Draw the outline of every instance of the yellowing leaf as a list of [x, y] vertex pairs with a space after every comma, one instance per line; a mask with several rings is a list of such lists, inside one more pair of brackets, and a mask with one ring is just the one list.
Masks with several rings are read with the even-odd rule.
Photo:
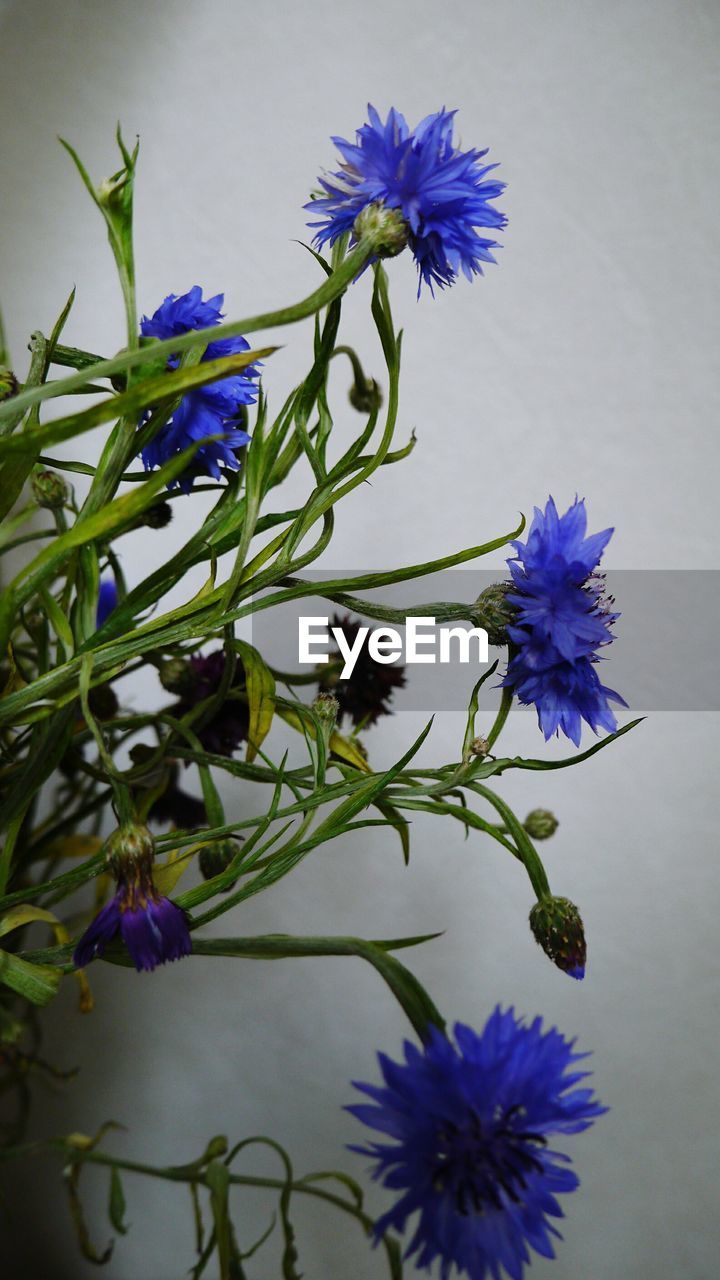
[[244, 668], [249, 710], [249, 719], [248, 740], [246, 758], [248, 762], [252, 762], [269, 730], [275, 710], [275, 680], [260, 654], [250, 645], [243, 641], [237, 640], [234, 645], [239, 654]]
[[361, 771], [369, 774], [373, 772], [361, 748], [357, 742], [350, 738], [345, 737], [337, 732], [333, 732], [329, 743], [330, 751]]
[[48, 852], [53, 857], [65, 857], [88, 858], [96, 855], [103, 848], [103, 841], [100, 837], [86, 834], [72, 834], [53, 841], [49, 847]]
[[191, 865], [192, 858], [201, 846], [195, 846], [189, 849], [175, 850], [170, 852], [164, 864], [154, 863], [153, 868], [153, 880], [158, 891], [165, 896], [170, 896], [176, 885]]
[[[0, 921], [0, 937], [19, 927], [34, 922], [41, 922], [49, 924], [59, 945], [70, 943], [70, 936], [66, 927], [52, 912], [29, 904], [19, 904], [7, 912]], [[94, 1006], [94, 998], [83, 970], [77, 970], [73, 975], [78, 983], [80, 991], [79, 1007], [81, 1013], [90, 1013]], [[12, 981], [6, 984], [13, 986]], [[59, 972], [52, 969], [53, 973]]]
[[49, 966], [32, 964], [16, 955], [0, 951], [0, 982], [39, 1007], [45, 1005], [56, 995], [61, 976], [60, 970]]
[[21, 926], [36, 921], [46, 922], [55, 928], [60, 923], [54, 914], [44, 909], [27, 904], [19, 904], [8, 911], [0, 920], [0, 937]]

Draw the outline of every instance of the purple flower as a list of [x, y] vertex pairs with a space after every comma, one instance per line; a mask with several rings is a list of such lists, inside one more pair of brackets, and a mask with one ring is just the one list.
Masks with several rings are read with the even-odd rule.
[[[190, 492], [196, 475], [206, 475], [220, 481], [223, 468], [231, 471], [239, 469], [240, 461], [236, 451], [248, 443], [250, 438], [241, 421], [243, 406], [255, 404], [258, 392], [255, 382], [260, 376], [260, 365], [254, 364], [247, 367], [243, 372], [200, 387], [185, 394], [169, 421], [141, 453], [147, 471], [159, 467], [197, 440], [213, 435], [222, 435], [222, 439], [204, 445], [195, 453], [192, 465], [176, 484], [185, 492]], [[141, 318], [142, 336], [163, 339], [220, 324], [222, 317], [223, 293], [204, 300], [198, 285], [182, 296], [168, 295], [151, 317]], [[241, 336], [216, 340], [209, 344], [202, 358], [207, 361], [249, 350], [249, 343]], [[177, 368], [179, 363], [177, 356], [168, 360], [168, 368]]]
[[356, 143], [337, 137], [332, 138], [342, 157], [340, 171], [319, 178], [325, 194], [304, 207], [321, 218], [309, 224], [318, 229], [315, 238], [317, 245], [332, 244], [344, 233], [354, 231], [357, 217], [371, 206], [399, 211], [407, 229], [408, 242], [419, 270], [418, 296], [423, 283], [429, 287], [453, 284], [461, 270], [468, 280], [482, 273], [482, 264], [495, 261], [491, 251], [499, 246], [497, 240], [479, 235], [476, 228], [503, 229], [507, 218], [490, 203], [502, 193], [505, 184], [487, 176], [497, 165], [482, 163], [487, 150], [462, 150], [453, 143], [454, 112], [442, 110], [427, 116], [411, 131], [403, 115], [392, 107], [384, 123], [374, 107], [368, 106], [369, 122], [356, 131]]
[[113, 578], [103, 580], [100, 584], [96, 613], [96, 628], [100, 629], [109, 616], [117, 606], [118, 602], [118, 596], [117, 587]]
[[518, 556], [508, 562], [514, 589], [505, 597], [516, 613], [507, 633], [512, 643], [511, 656], [503, 685], [512, 688], [521, 703], [536, 705], [539, 723], [546, 739], [561, 729], [576, 745], [580, 744], [582, 719], [596, 732], [601, 728], [613, 733], [618, 726], [608, 700], [627, 705], [619, 694], [601, 683], [596, 670], [600, 650], [613, 640], [612, 627], [619, 614], [612, 612], [604, 594], [604, 579], [595, 572], [613, 529], [586, 536], [587, 520], [584, 500], [578, 500], [560, 517], [551, 496], [543, 512], [537, 508], [526, 542], [512, 542]]
[[106, 945], [120, 935], [128, 950], [137, 971], [153, 971], [158, 965], [181, 958], [191, 953], [192, 945], [185, 912], [169, 899], [158, 893], [149, 875], [138, 874], [131, 878], [119, 880], [116, 893], [97, 915], [83, 935], [75, 948], [73, 962], [77, 968], [83, 968], [93, 960], [103, 955]]
[[374, 1177], [397, 1195], [396, 1203], [375, 1223], [376, 1240], [391, 1226], [402, 1234], [410, 1217], [417, 1215], [414, 1232], [404, 1256], [415, 1256], [416, 1267], [429, 1269], [437, 1259], [441, 1280], [447, 1280], [453, 1266], [473, 1280], [500, 1280], [502, 1267], [515, 1280], [522, 1280], [524, 1265], [530, 1262], [529, 1246], [545, 1257], [554, 1257], [552, 1237], [560, 1234], [548, 1219], [564, 1216], [556, 1196], [573, 1191], [580, 1185], [567, 1156], [548, 1148], [549, 1135], [581, 1133], [606, 1111], [587, 1087], [575, 1087], [589, 1074], [575, 1068], [582, 1055], [554, 1028], [544, 1031], [539, 1017], [526, 1027], [511, 1010], [495, 1009], [481, 1034], [462, 1024], [455, 1025], [456, 1046], [436, 1027], [422, 1050], [406, 1042], [404, 1063], [379, 1055], [384, 1085], [355, 1084], [373, 1103], [348, 1107], [358, 1120], [381, 1133], [384, 1140], [352, 1148], [375, 1161]]
[[[381, 664], [370, 655], [367, 635], [348, 679], [341, 679], [336, 672], [327, 672], [320, 668], [318, 682], [321, 690], [332, 693], [338, 702], [338, 717], [340, 724], [347, 715], [355, 727], [371, 726], [375, 724], [381, 716], [392, 714], [391, 703], [395, 690], [406, 686], [405, 667], [397, 663]], [[361, 625], [346, 614], [344, 618], [334, 615], [331, 621], [331, 628], [341, 628], [349, 647], [354, 645]], [[338, 649], [329, 654], [330, 663], [337, 663], [342, 659]]]
[[[247, 738], [249, 727], [249, 714], [247, 702], [232, 695], [245, 690], [245, 676], [241, 661], [237, 659], [232, 683], [223, 701], [213, 712], [209, 720], [200, 724], [196, 731], [203, 747], [209, 752], [230, 757]], [[211, 698], [219, 689], [225, 672], [226, 658], [224, 650], [216, 650], [207, 655], [194, 655], [191, 659], [193, 678], [192, 687], [175, 706], [175, 715], [182, 717], [199, 704]]]

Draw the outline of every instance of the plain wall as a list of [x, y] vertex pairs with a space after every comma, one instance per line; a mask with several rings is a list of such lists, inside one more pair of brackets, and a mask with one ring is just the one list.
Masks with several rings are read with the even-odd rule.
[[[484, 279], [418, 302], [408, 255], [388, 265], [394, 313], [406, 330], [398, 439], [419, 434], [412, 458], [379, 474], [341, 507], [328, 566], [383, 567], [429, 559], [501, 534], [552, 492], [560, 505], [585, 495], [593, 528], [617, 527], [607, 562], [618, 568], [717, 568], [718, 4], [675, 0], [505, 0], [279, 4], [20, 0], [0, 6], [0, 298], [19, 373], [32, 329], [49, 330], [73, 283], [79, 291], [65, 340], [109, 354], [123, 344], [123, 311], [102, 226], [55, 134], [69, 138], [97, 180], [115, 169], [114, 124], [142, 137], [136, 201], [138, 301], [142, 313], [194, 284], [225, 293], [229, 319], [300, 298], [317, 284], [317, 266], [296, 241], [309, 238], [302, 207], [321, 167], [333, 165], [332, 133], [351, 137], [371, 100], [383, 112], [393, 103], [413, 121], [443, 104], [456, 108], [463, 145], [489, 146], [507, 184], [505, 246]], [[538, 951], [525, 924], [532, 897], [521, 869], [492, 844], [437, 819], [413, 821], [411, 866], [406, 869], [393, 832], [362, 833], [313, 853], [291, 878], [222, 919], [218, 933], [331, 932], [376, 937], [444, 930], [443, 937], [406, 957], [447, 1015], [480, 1026], [497, 1001], [546, 1018], [593, 1051], [596, 1089], [613, 1110], [589, 1134], [569, 1144], [583, 1187], [569, 1198], [557, 1262], [535, 1261], [533, 1274], [558, 1280], [707, 1279], [717, 1273], [718, 857], [715, 770], [720, 722], [712, 713], [654, 713], [630, 735], [573, 772], [506, 775], [498, 787], [522, 814], [539, 804], [557, 812], [561, 828], [544, 850], [553, 887], [581, 904], [589, 939], [588, 978], [573, 984]], [[73, 983], [46, 1016], [45, 1056], [82, 1074], [70, 1087], [39, 1090], [34, 1132], [93, 1131], [109, 1117], [129, 1127], [106, 1145], [133, 1158], [182, 1163], [198, 1155], [211, 1134], [271, 1133], [287, 1146], [299, 1171], [340, 1167], [363, 1179], [363, 1162], [345, 1150], [359, 1129], [340, 1107], [351, 1099], [350, 1078], [374, 1078], [377, 1048], [396, 1055], [407, 1027], [376, 974], [351, 959], [261, 963], [196, 959], [147, 976], [94, 965], [95, 1013], [79, 1019]], [[190, 1202], [179, 1188], [127, 1177], [129, 1231], [104, 1272], [110, 1280], [175, 1280], [192, 1262]], [[25, 1172], [4, 1229], [19, 1241], [16, 1275], [85, 1279], [96, 1272], [76, 1256], [57, 1170], [38, 1162]], [[382, 1276], [384, 1261], [342, 1217], [297, 1205], [302, 1270], [317, 1280]], [[312, 334], [308, 324], [282, 333], [283, 349], [266, 365], [265, 386], [275, 408], [307, 366]], [[377, 767], [400, 756], [425, 719], [410, 711], [386, 721], [366, 739]], [[130, 583], [169, 553], [183, 529], [125, 539], [120, 549]], [[380, 371], [364, 279], [347, 295], [343, 331]], [[512, 714], [503, 741], [508, 754], [567, 755], [564, 744], [543, 745], [533, 714]], [[440, 710], [422, 758], [430, 764], [457, 757], [464, 716]], [[237, 1195], [238, 1229], [248, 1245], [269, 1219], [267, 1200]], [[241, 784], [223, 789], [229, 815], [253, 814], [268, 797]], [[86, 1173], [95, 1239], [105, 1241], [105, 1177]], [[333, 381], [339, 435], [356, 427], [339, 367]], [[252, 1280], [279, 1273], [275, 1244], [247, 1265]], [[100, 432], [83, 440], [84, 458], [97, 458]], [[366, 1179], [371, 1210], [388, 1202]], [[244, 1167], [267, 1171], [273, 1166], [261, 1153]], [[286, 738], [279, 729], [268, 743], [278, 758]], [[134, 699], [159, 696], [150, 678]], [[305, 490], [293, 479], [288, 504]]]

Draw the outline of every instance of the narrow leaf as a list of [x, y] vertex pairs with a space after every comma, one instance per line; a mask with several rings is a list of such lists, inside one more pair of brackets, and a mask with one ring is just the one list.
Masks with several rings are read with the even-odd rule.
[[111, 1170], [108, 1205], [108, 1213], [111, 1224], [118, 1233], [124, 1235], [128, 1231], [124, 1221], [126, 1204], [122, 1182], [117, 1168], [113, 1166]]

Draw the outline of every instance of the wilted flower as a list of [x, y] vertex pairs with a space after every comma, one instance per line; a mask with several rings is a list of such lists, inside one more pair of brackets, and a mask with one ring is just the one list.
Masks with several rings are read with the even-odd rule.
[[[199, 439], [221, 433], [224, 438], [204, 445], [195, 453], [192, 465], [176, 484], [185, 492], [190, 492], [195, 475], [207, 475], [218, 481], [224, 468], [235, 471], [241, 466], [236, 451], [249, 442], [250, 437], [240, 423], [242, 406], [255, 404], [260, 365], [248, 365], [243, 372], [192, 390], [185, 395], [169, 420], [141, 453], [147, 471], [158, 467]], [[219, 324], [222, 318], [223, 293], [205, 300], [198, 285], [182, 296], [170, 294], [150, 318], [144, 316], [140, 325], [143, 336], [164, 339]], [[211, 341], [201, 359], [207, 361], [249, 350], [249, 344], [242, 336]], [[178, 357], [169, 357], [168, 368], [178, 368]]]
[[[404, 687], [406, 679], [404, 666], [396, 664], [381, 664], [370, 656], [368, 638], [366, 636], [351, 674], [347, 679], [340, 679], [334, 672], [320, 671], [319, 682], [321, 689], [331, 692], [337, 701], [339, 723], [347, 715], [356, 727], [375, 724], [382, 715], [391, 714], [390, 702], [395, 689]], [[353, 647], [361, 624], [352, 621], [348, 614], [342, 619], [335, 614], [330, 623], [331, 628], [342, 628], [348, 646]], [[329, 655], [330, 664], [340, 660], [340, 651], [331, 651]]]
[[208, 825], [207, 811], [203, 800], [183, 790], [179, 784], [179, 771], [177, 765], [172, 765], [168, 784], [162, 794], [154, 800], [148, 812], [148, 820], [160, 823], [168, 822], [178, 829], [191, 830]]
[[[412, 131], [401, 113], [391, 109], [384, 124], [374, 107], [368, 106], [369, 122], [356, 131], [355, 144], [338, 137], [332, 138], [342, 157], [341, 171], [326, 174], [319, 179], [325, 194], [304, 207], [319, 218], [309, 224], [318, 229], [315, 238], [317, 245], [332, 244], [343, 234], [352, 231], [356, 240], [362, 229], [355, 224], [360, 215], [377, 219], [375, 210], [397, 210], [402, 216], [405, 234], [419, 270], [419, 295], [423, 282], [431, 289], [454, 283], [460, 271], [469, 279], [482, 272], [482, 263], [495, 261], [491, 251], [499, 246], [496, 240], [479, 235], [476, 228], [503, 229], [507, 218], [489, 203], [502, 193], [505, 184], [487, 177], [496, 166], [481, 163], [488, 150], [461, 150], [453, 144], [454, 111], [441, 110], [424, 118]], [[389, 252], [383, 239], [379, 252]], [[388, 237], [380, 225], [378, 235]]]
[[374, 1177], [400, 1195], [395, 1204], [375, 1225], [376, 1239], [391, 1227], [402, 1233], [410, 1216], [420, 1214], [405, 1256], [414, 1255], [417, 1268], [428, 1268], [439, 1259], [441, 1280], [447, 1280], [452, 1265], [474, 1280], [499, 1280], [503, 1266], [513, 1280], [521, 1280], [524, 1265], [530, 1262], [529, 1246], [547, 1258], [555, 1256], [551, 1236], [561, 1237], [548, 1219], [564, 1216], [556, 1195], [573, 1191], [580, 1184], [565, 1155], [548, 1149], [549, 1135], [576, 1133], [586, 1129], [607, 1109], [594, 1099], [591, 1089], [574, 1087], [589, 1074], [575, 1070], [575, 1064], [586, 1055], [573, 1052], [574, 1045], [553, 1028], [543, 1032], [539, 1016], [528, 1027], [516, 1018], [513, 1008], [503, 1012], [497, 1006], [480, 1035], [462, 1023], [455, 1026], [456, 1046], [436, 1027], [423, 1050], [406, 1042], [404, 1063], [378, 1055], [385, 1085], [355, 1084], [374, 1103], [348, 1107], [357, 1118], [391, 1140], [352, 1148], [376, 1161]]
[[587, 520], [584, 500], [578, 500], [560, 517], [551, 496], [543, 513], [537, 507], [526, 543], [515, 541], [516, 558], [508, 561], [514, 589], [506, 598], [516, 611], [513, 625], [508, 627], [508, 635], [514, 649], [503, 684], [513, 690], [521, 703], [536, 705], [539, 723], [546, 740], [560, 729], [578, 746], [584, 719], [596, 733], [600, 727], [612, 732], [618, 727], [608, 699], [627, 705], [619, 694], [601, 684], [595, 668], [599, 650], [613, 640], [612, 625], [619, 615], [610, 611], [611, 602], [604, 598], [604, 581], [595, 571], [613, 529], [585, 537]]
[[73, 962], [77, 968], [82, 968], [103, 954], [106, 947], [119, 934], [126, 946], [136, 969], [151, 971], [161, 964], [179, 959], [189, 954], [192, 948], [186, 913], [156, 889], [153, 881], [152, 866], [154, 843], [147, 827], [132, 826], [121, 829], [110, 843], [110, 865], [117, 882], [116, 893], [94, 919], [79, 941], [74, 951]]
[[[247, 703], [232, 695], [245, 688], [244, 670], [240, 661], [236, 658], [236, 666], [231, 686], [221, 704], [214, 710], [210, 719], [195, 730], [204, 748], [214, 754], [231, 756], [241, 743], [247, 739], [249, 727], [249, 713]], [[175, 714], [180, 717], [218, 691], [225, 671], [226, 657], [223, 650], [217, 650], [205, 656], [195, 655], [191, 657], [192, 686], [184, 694], [175, 708]]]

